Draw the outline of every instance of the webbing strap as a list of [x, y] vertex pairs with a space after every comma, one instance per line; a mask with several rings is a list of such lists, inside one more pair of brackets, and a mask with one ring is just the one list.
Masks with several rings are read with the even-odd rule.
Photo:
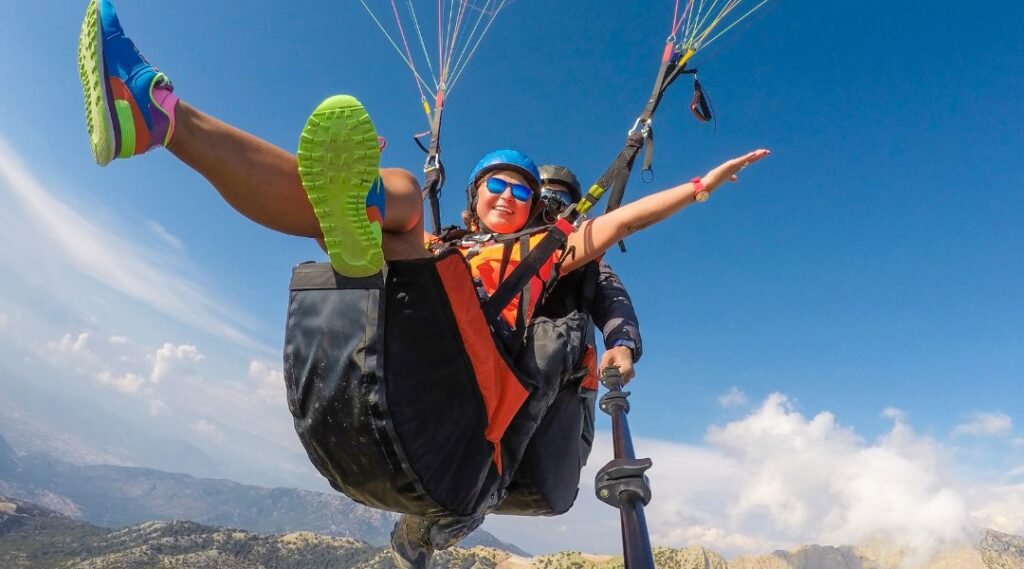
[[583, 274], [582, 281], [583, 281], [580, 293], [581, 299], [581, 306], [589, 311], [593, 304], [600, 276], [600, 261], [596, 260], [588, 263], [582, 268]]
[[534, 276], [538, 274], [543, 266], [557, 250], [565, 245], [569, 233], [564, 232], [562, 226], [555, 224], [549, 232], [537, 245], [501, 283], [495, 291], [483, 305], [484, 315], [492, 322], [499, 318], [505, 307], [518, 295]]
[[603, 181], [607, 177], [606, 186], [609, 190], [608, 204], [605, 212], [613, 210], [620, 206], [624, 196], [625, 188], [639, 152], [645, 146], [645, 137], [639, 133], [631, 133], [628, 138], [626, 144], [613, 164], [602, 178]]
[[[517, 330], [525, 331], [526, 327], [528, 312], [530, 307], [531, 297], [531, 278], [521, 290], [520, 296], [519, 309], [517, 312], [517, 319], [516, 326]], [[520, 252], [520, 259], [524, 259], [528, 256], [530, 249], [529, 237], [523, 236], [519, 240]]]
[[[609, 197], [605, 212], [609, 212], [617, 208], [621, 205], [628, 182], [637, 157], [641, 148], [647, 146], [648, 150], [645, 158], [644, 167], [649, 169], [652, 158], [650, 152], [651, 146], [645, 143], [645, 136], [636, 133], [629, 136], [625, 149], [630, 151], [619, 155], [624, 161], [616, 171], [609, 187]], [[619, 241], [618, 245], [621, 251], [626, 252], [624, 241]], [[648, 136], [652, 135], [649, 131]]]
[[425, 185], [423, 190], [423, 194], [428, 202], [430, 210], [432, 228], [434, 235], [439, 235], [441, 231], [440, 211], [439, 200], [440, 190], [444, 182], [443, 167], [438, 161], [436, 167], [425, 172]]
[[442, 98], [439, 92], [436, 107], [430, 118], [430, 145], [427, 149], [415, 136], [414, 139], [419, 146], [427, 152], [427, 158], [424, 165], [425, 183], [423, 192], [424, 198], [428, 201], [431, 213], [432, 230], [435, 235], [439, 235], [441, 231], [439, 196], [445, 182], [445, 174], [443, 165], [440, 158], [440, 148], [442, 118], [444, 107]]
[[513, 247], [512, 242], [506, 241], [503, 245], [501, 262], [499, 271], [498, 284], [504, 281], [511, 258]]
[[645, 153], [643, 165], [641, 169], [641, 174], [646, 182], [650, 182], [653, 181], [653, 161], [655, 140], [653, 127], [649, 129], [645, 146]]

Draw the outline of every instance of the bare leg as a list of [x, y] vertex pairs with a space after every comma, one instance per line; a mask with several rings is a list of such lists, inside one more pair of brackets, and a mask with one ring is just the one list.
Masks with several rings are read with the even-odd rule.
[[[206, 178], [231, 206], [248, 219], [272, 229], [288, 234], [317, 238], [322, 236], [316, 217], [301, 184], [295, 155], [270, 143], [216, 119], [192, 107], [182, 100], [176, 106], [174, 136], [167, 147], [176, 157]], [[384, 237], [382, 245], [386, 259], [419, 258], [429, 256], [423, 246], [423, 221], [422, 202], [418, 183], [412, 173], [399, 169], [381, 169], [385, 189], [386, 211], [382, 226]]]
[[407, 170], [395, 168], [385, 168], [380, 171], [385, 190], [386, 214], [383, 223], [382, 249], [386, 260], [397, 260], [432, 257], [431, 253], [424, 247], [424, 215], [421, 189], [415, 176]]
[[288, 234], [311, 237], [319, 236], [320, 232], [313, 210], [303, 190], [298, 174], [296, 157], [291, 153], [243, 131], [226, 124], [188, 105], [180, 100], [176, 109], [174, 135], [167, 148], [184, 163], [205, 177], [231, 206], [247, 218], [269, 228]]

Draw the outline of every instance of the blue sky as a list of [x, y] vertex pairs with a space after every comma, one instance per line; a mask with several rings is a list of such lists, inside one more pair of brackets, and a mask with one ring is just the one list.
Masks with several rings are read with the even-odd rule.
[[[676, 85], [656, 119], [655, 183], [632, 182], [627, 198], [681, 182], [753, 147], [769, 147], [774, 155], [707, 202], [628, 241], [630, 253], [608, 255], [634, 295], [647, 347], [634, 391], [633, 431], [663, 453], [663, 492], [687, 507], [655, 514], [652, 529], [665, 544], [704, 542], [733, 552], [888, 531], [920, 521], [895, 514], [890, 528], [838, 524], [832, 534], [758, 515], [788, 501], [754, 500], [759, 481], [738, 475], [731, 490], [709, 484], [707, 505], [681, 487], [700, 469], [772, 473], [772, 459], [752, 450], [766, 432], [779, 434], [777, 456], [790, 456], [794, 432], [816, 433], [823, 442], [822, 474], [838, 450], [890, 452], [938, 477], [913, 485], [936, 489], [913, 504], [942, 502], [942, 489], [956, 489], [964, 508], [948, 508], [952, 528], [962, 517], [1024, 533], [1024, 518], [992, 510], [981, 495], [1024, 507], [1024, 405], [1020, 387], [1024, 368], [1024, 307], [1019, 290], [1024, 277], [1024, 164], [1017, 155], [1024, 142], [1024, 41], [1018, 29], [1024, 6], [999, 0], [966, 11], [960, 3], [864, 2], [853, 4], [781, 0], [696, 63], [720, 118], [713, 128], [689, 117], [689, 85]], [[88, 152], [74, 54], [84, 3], [47, 0], [20, 4], [18, 17], [0, 25], [0, 153], [2, 168], [0, 319], [5, 375], [33, 385], [2, 384], [5, 395], [56, 421], [44, 401], [72, 393], [152, 437], [194, 448], [205, 457], [232, 456], [234, 467], [212, 460], [197, 471], [268, 483], [313, 484], [275, 388], [290, 266], [322, 254], [306, 240], [274, 234], [237, 216], [201, 178], [162, 152], [96, 169]], [[673, 7], [670, 1], [516, 1], [499, 19], [448, 103], [444, 152], [450, 183], [442, 199], [444, 220], [455, 221], [463, 203], [462, 181], [479, 155], [497, 147], [519, 148], [542, 162], [563, 162], [593, 181], [614, 155], [649, 93]], [[124, 0], [117, 4], [124, 24], [148, 57], [173, 79], [182, 98], [216, 116], [290, 150], [309, 111], [324, 97], [343, 91], [360, 97], [389, 141], [384, 164], [418, 169], [423, 158], [408, 137], [426, 127], [411, 77], [356, 1], [211, 3], [192, 0], [161, 4]], [[535, 523], [496, 521], [493, 530], [528, 548], [591, 547], [554, 531], [575, 522], [573, 516]], [[153, 453], [120, 453], [108, 442], [109, 455], [127, 463], [153, 462]], [[837, 517], [855, 520], [855, 496]], [[262, 476], [251, 471], [263, 461], [273, 462]], [[807, 520], [822, 513], [807, 505]]]

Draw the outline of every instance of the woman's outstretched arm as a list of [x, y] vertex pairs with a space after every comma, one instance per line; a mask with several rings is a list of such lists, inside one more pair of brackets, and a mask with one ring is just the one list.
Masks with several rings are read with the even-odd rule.
[[[649, 195], [585, 222], [569, 237], [568, 246], [575, 253], [563, 263], [562, 272], [567, 273], [598, 257], [621, 239], [668, 218], [688, 205], [694, 203], [697, 184], [686, 183]], [[770, 154], [768, 150], [760, 149], [728, 161], [713, 169], [701, 179], [704, 189], [711, 192], [727, 181], [736, 181], [738, 173], [747, 166], [764, 158]]]

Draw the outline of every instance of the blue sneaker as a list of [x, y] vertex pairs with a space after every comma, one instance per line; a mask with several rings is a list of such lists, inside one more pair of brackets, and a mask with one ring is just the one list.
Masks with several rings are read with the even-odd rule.
[[126, 158], [143, 153], [158, 146], [165, 146], [171, 139], [174, 127], [174, 108], [177, 102], [170, 80], [147, 61], [124, 33], [112, 3], [108, 0], [90, 0], [82, 26], [78, 50], [79, 69], [85, 100], [86, 118], [93, 155], [99, 165], [106, 165], [115, 158]]

